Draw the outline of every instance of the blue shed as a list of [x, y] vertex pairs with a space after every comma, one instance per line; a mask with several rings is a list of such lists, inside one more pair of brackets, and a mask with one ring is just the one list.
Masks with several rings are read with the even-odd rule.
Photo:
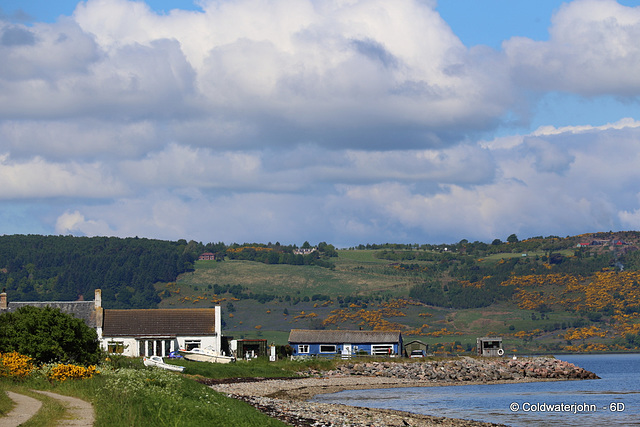
[[338, 356], [347, 358], [357, 354], [379, 356], [397, 356], [402, 354], [402, 334], [398, 331], [371, 331], [349, 330], [312, 330], [294, 329], [290, 331], [289, 344], [293, 349], [293, 357], [315, 356], [334, 357]]

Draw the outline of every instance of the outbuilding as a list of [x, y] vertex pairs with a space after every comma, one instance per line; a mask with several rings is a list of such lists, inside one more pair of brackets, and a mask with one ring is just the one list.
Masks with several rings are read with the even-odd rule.
[[407, 357], [411, 356], [412, 352], [419, 352], [423, 355], [426, 355], [428, 352], [428, 344], [425, 343], [419, 340], [412, 340], [404, 345], [404, 356]]
[[478, 356], [483, 356], [494, 357], [503, 356], [504, 352], [502, 340], [502, 337], [492, 336], [494, 337], [481, 337], [477, 338], [477, 352]]
[[402, 334], [398, 331], [372, 331], [350, 330], [314, 330], [294, 329], [290, 331], [289, 344], [293, 350], [292, 357], [308, 357], [312, 356], [329, 357], [340, 357], [347, 358], [357, 355], [388, 356], [397, 356], [402, 354]]

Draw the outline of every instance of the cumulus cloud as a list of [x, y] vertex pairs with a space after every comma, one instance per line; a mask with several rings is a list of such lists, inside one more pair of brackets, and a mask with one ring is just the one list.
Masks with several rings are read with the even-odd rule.
[[0, 156], [0, 200], [34, 198], [77, 197], [96, 198], [117, 197], [127, 194], [127, 186], [115, 178], [114, 178], [98, 163], [50, 163], [39, 157], [24, 162], [14, 161], [6, 154]]
[[519, 235], [566, 234], [637, 226], [639, 207], [640, 122], [633, 117], [607, 124], [581, 123], [568, 126], [543, 126], [534, 131], [479, 140], [514, 117], [525, 122], [538, 95], [557, 90], [585, 96], [614, 95], [633, 103], [638, 94], [640, 8], [625, 7], [611, 0], [576, 0], [561, 7], [553, 19], [548, 42], [515, 37], [504, 42], [502, 52], [482, 45], [467, 49], [438, 14], [433, 1], [338, 0], [202, 1], [200, 11], [173, 10], [159, 15], [142, 2], [122, 0], [89, 0], [79, 3], [73, 15], [49, 24], [0, 23], [0, 199], [8, 211], [27, 201], [41, 207], [40, 220], [57, 233], [185, 238], [208, 241], [329, 241], [341, 245], [373, 241], [448, 241], [504, 238], [514, 232]]
[[272, 143], [295, 145], [302, 139], [329, 146], [424, 147], [455, 142], [466, 130], [489, 129], [514, 100], [506, 68], [495, 51], [465, 48], [429, 3], [408, 0], [391, 3], [379, 0], [315, 2], [293, 0], [218, 2], [203, 2], [203, 12], [174, 10], [165, 15], [157, 15], [145, 3], [122, 0], [90, 0], [78, 5], [72, 19], [65, 18], [54, 24], [4, 27], [7, 44], [0, 52], [0, 59], [13, 65], [0, 74], [0, 105], [6, 106], [2, 114], [18, 118], [115, 117], [134, 119], [178, 120], [171, 128], [180, 141], [192, 137], [181, 121], [187, 120], [212, 136], [198, 142], [207, 146], [261, 144], [259, 133]]
[[637, 97], [640, 93], [640, 76], [637, 71], [640, 66], [640, 46], [637, 42], [640, 37], [640, 6], [632, 7], [624, 6], [613, 0], [578, 0], [563, 4], [553, 18], [549, 41], [534, 41], [523, 37], [512, 38], [502, 44], [511, 64], [513, 76], [520, 85], [544, 91], [551, 90], [573, 92], [588, 96], [611, 94], [623, 97]]
[[56, 222], [55, 231], [58, 234], [78, 234], [94, 236], [96, 235], [107, 236], [111, 236], [114, 234], [104, 220], [86, 220], [84, 216], [77, 210], [73, 212], [66, 212], [59, 216]]

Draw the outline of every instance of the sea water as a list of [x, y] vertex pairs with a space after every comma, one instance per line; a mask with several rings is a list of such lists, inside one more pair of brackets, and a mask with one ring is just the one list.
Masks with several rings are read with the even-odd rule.
[[423, 414], [498, 423], [514, 426], [640, 426], [640, 354], [617, 354], [613, 355], [564, 355], [556, 357], [598, 374], [601, 379], [504, 384], [468, 385], [367, 390], [354, 390], [316, 396], [313, 401], [328, 403], [341, 403], [347, 405], [400, 410]]

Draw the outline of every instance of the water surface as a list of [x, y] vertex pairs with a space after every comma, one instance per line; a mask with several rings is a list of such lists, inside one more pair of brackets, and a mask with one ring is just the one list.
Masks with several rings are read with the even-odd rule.
[[515, 426], [640, 426], [640, 354], [622, 354], [618, 355], [564, 355], [556, 357], [596, 373], [602, 379], [588, 380], [501, 384], [471, 385], [363, 390], [352, 390], [316, 396], [313, 401], [328, 403], [337, 403], [375, 408], [394, 409], [435, 416], [441, 416], [499, 423]]

